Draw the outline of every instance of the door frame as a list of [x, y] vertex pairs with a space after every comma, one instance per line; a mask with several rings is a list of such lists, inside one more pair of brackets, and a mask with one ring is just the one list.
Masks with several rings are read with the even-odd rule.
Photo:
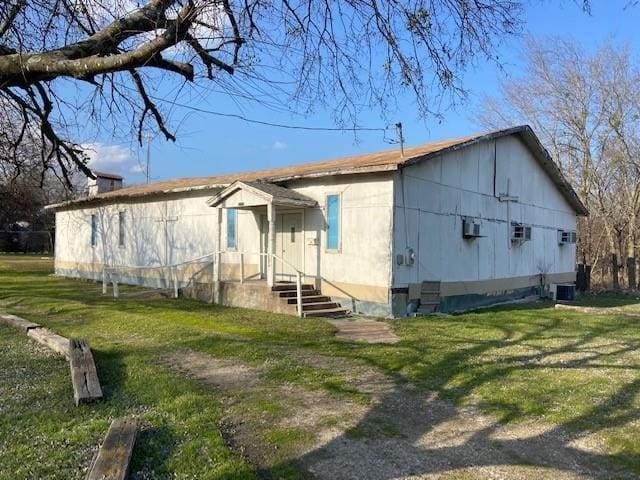
[[[301, 264], [298, 269], [304, 274], [305, 264], [305, 245], [306, 239], [305, 220], [305, 208], [288, 208], [276, 211], [276, 250], [278, 243], [277, 234], [284, 235], [283, 226], [283, 215], [290, 214], [300, 214], [301, 218], [301, 229], [300, 256]], [[268, 222], [266, 214], [261, 214], [260, 227], [260, 249], [261, 253], [266, 253], [268, 244]], [[267, 278], [267, 267], [266, 256], [261, 256], [264, 262], [261, 261], [261, 278]], [[276, 261], [276, 277], [285, 275], [282, 272], [282, 262]], [[281, 250], [273, 252], [281, 258], [284, 258]], [[282, 238], [280, 244], [282, 250]], [[277, 271], [280, 267], [280, 272]]]

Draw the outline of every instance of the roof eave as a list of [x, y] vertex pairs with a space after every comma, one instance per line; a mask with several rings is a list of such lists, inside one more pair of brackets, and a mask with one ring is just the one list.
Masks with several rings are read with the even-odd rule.
[[[45, 206], [45, 209], [51, 209], [56, 210], [68, 207], [69, 208], [86, 204], [88, 205], [106, 202], [113, 202], [124, 199], [130, 198], [132, 199], [164, 194], [188, 192], [218, 188], [223, 189], [234, 183], [207, 184], [198, 186], [182, 187], [130, 194], [126, 193], [126, 189], [123, 189], [122, 194], [116, 194], [112, 192], [110, 196], [100, 196], [100, 195], [53, 204]], [[315, 172], [304, 174], [285, 175], [265, 178], [264, 180], [274, 183], [286, 182], [291, 180], [311, 178], [319, 178], [329, 176], [368, 173], [373, 173], [397, 170], [398, 164], [383, 164], [361, 167], [357, 167], [346, 169], [336, 169], [320, 172]]]

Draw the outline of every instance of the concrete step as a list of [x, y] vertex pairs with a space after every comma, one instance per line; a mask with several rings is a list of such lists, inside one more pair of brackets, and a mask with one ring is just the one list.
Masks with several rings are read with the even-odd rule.
[[338, 318], [347, 317], [347, 309], [337, 307], [339, 308], [335, 308], [316, 310], [308, 311], [303, 313], [303, 317], [319, 317]]
[[[288, 282], [280, 282], [282, 283], [277, 283], [272, 287], [272, 291], [287, 291], [291, 290], [296, 291], [296, 284]], [[315, 288], [313, 284], [302, 284], [301, 286], [302, 290], [311, 290]]]
[[[309, 303], [330, 302], [331, 300], [330, 296], [319, 295], [314, 296], [302, 296], [302, 303]], [[297, 302], [297, 296], [287, 298], [287, 303], [295, 305]]]
[[327, 310], [337, 308], [340, 306], [337, 302], [326, 301], [322, 302], [310, 303], [302, 303], [303, 312], [311, 311], [316, 310]]
[[[277, 291], [276, 293], [282, 298], [292, 298], [290, 297], [296, 298], [297, 296], [297, 292], [294, 288], [294, 290]], [[320, 292], [314, 289], [313, 290], [309, 289], [303, 289], [301, 292], [303, 297], [310, 296], [316, 296], [320, 295]]]

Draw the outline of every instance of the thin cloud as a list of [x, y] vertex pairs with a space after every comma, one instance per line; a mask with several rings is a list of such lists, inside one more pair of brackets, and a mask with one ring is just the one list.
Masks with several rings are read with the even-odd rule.
[[273, 149], [278, 150], [283, 150], [287, 148], [287, 144], [285, 142], [279, 141], [275, 141], [272, 146]]
[[87, 156], [89, 157], [88, 166], [93, 170], [110, 173], [123, 174], [131, 172], [138, 165], [131, 150], [123, 146], [117, 145], [108, 145], [100, 143], [93, 144], [83, 144], [82, 146]]

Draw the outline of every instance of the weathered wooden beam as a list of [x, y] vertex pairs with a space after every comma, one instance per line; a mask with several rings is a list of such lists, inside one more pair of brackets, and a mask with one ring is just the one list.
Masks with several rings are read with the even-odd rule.
[[24, 330], [22, 331], [27, 332], [31, 329], [40, 327], [40, 325], [21, 318], [17, 316], [5, 313], [0, 313], [0, 323]]
[[86, 480], [125, 480], [129, 472], [129, 466], [134, 446], [138, 428], [138, 421], [134, 418], [120, 418], [113, 421], [87, 475]]
[[68, 343], [68, 358], [70, 363], [71, 375], [76, 406], [81, 403], [85, 403], [102, 398], [102, 390], [98, 378], [94, 360], [87, 340], [70, 339]]
[[45, 328], [37, 327], [39, 328], [32, 328], [27, 331], [27, 335], [33, 339], [62, 355], [68, 360], [69, 344], [69, 340]]
[[619, 307], [593, 307], [555, 303], [555, 309], [566, 310], [595, 315], [622, 315], [632, 317], [640, 317], [640, 313], [636, 311], [632, 311]]

